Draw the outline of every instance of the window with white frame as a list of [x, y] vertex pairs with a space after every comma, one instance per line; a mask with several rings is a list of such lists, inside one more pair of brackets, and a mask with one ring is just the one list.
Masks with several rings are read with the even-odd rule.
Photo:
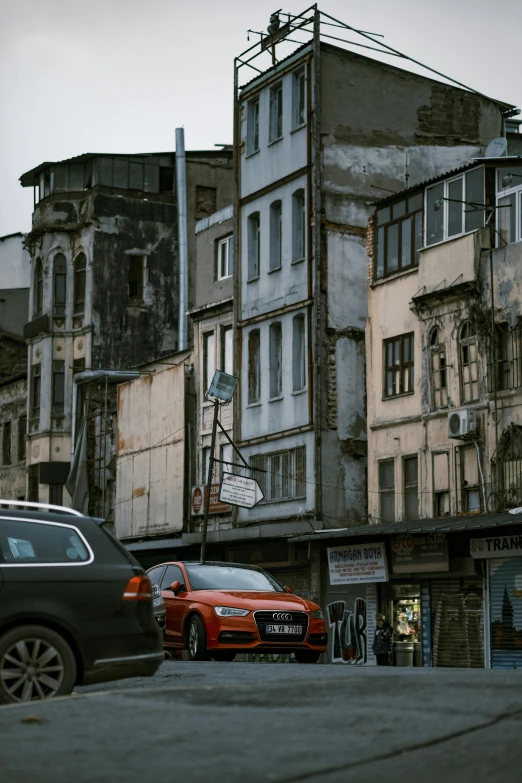
[[430, 335], [429, 344], [429, 358], [432, 406], [436, 409], [446, 407], [448, 402], [447, 379], [446, 349], [443, 332], [438, 327], [434, 327]]
[[305, 90], [306, 86], [305, 66], [302, 66], [292, 73], [292, 130], [296, 129], [304, 125], [306, 121], [306, 94]]
[[269, 331], [269, 366], [270, 382], [269, 389], [271, 398], [279, 397], [282, 393], [282, 329], [280, 321], [270, 324]]
[[261, 377], [260, 354], [260, 333], [259, 329], [254, 329], [248, 333], [248, 404], [256, 403], [260, 400], [261, 394]]
[[234, 472], [234, 467], [232, 463], [240, 461], [237, 459], [231, 444], [227, 442], [220, 445], [220, 458], [219, 471], [221, 475], [225, 472]]
[[469, 321], [465, 321], [460, 328], [459, 335], [459, 364], [461, 388], [461, 395], [463, 403], [475, 401], [479, 399], [477, 356], [477, 339]]
[[305, 328], [305, 319], [304, 314], [298, 314], [293, 319], [293, 362], [292, 366], [293, 372], [293, 392], [302, 391], [306, 386], [306, 351]]
[[512, 166], [497, 170], [497, 210], [498, 234], [498, 245], [502, 246], [522, 239], [522, 166]]
[[484, 168], [483, 166], [435, 185], [426, 189], [426, 238], [424, 243], [428, 246], [476, 230], [484, 225], [485, 217], [485, 197]]
[[253, 471], [252, 476], [257, 480], [264, 495], [263, 503], [276, 502], [306, 497], [306, 446], [302, 446], [272, 453], [255, 455], [250, 458], [250, 465], [258, 470]]
[[270, 88], [269, 103], [269, 143], [272, 143], [282, 138], [283, 132], [283, 89], [282, 82], [280, 82]]
[[247, 155], [252, 154], [259, 150], [259, 98], [256, 98], [248, 102], [247, 107]]
[[305, 193], [302, 188], [292, 194], [292, 262], [304, 261], [306, 249], [306, 216]]
[[229, 236], [217, 241], [217, 274], [216, 276], [218, 281], [231, 277], [233, 273], [233, 236]]
[[260, 212], [255, 212], [248, 216], [247, 231], [248, 274], [248, 282], [258, 278], [260, 273]]
[[232, 375], [233, 373], [233, 330], [231, 325], [222, 329], [221, 336], [221, 369], [226, 373]]
[[210, 332], [203, 334], [203, 394], [206, 394], [214, 376], [215, 370], [215, 336], [214, 332]]
[[201, 482], [205, 484], [207, 483], [210, 457], [211, 449], [207, 447], [202, 449], [201, 454]]
[[282, 260], [282, 204], [281, 200], [277, 200], [270, 205], [270, 231], [269, 264], [269, 270], [274, 271], [281, 268]]

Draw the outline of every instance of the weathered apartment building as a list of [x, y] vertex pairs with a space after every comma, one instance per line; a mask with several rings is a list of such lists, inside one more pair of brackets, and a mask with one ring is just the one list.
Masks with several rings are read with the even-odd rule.
[[0, 498], [10, 498], [25, 499], [26, 492], [25, 440], [27, 424], [26, 412], [27, 404], [27, 350], [23, 336], [23, 326], [27, 319], [29, 294], [30, 258], [23, 245], [25, 236], [20, 233], [0, 237], [0, 440]]
[[[316, 600], [334, 601], [343, 590], [329, 585], [321, 547], [309, 544], [325, 535], [324, 531], [367, 523], [367, 442], [365, 374], [365, 330], [368, 312], [366, 231], [373, 201], [384, 193], [400, 191], [482, 155], [487, 143], [503, 132], [504, 114], [512, 108], [481, 95], [420, 76], [325, 42], [324, 17], [317, 11], [310, 22], [314, 38], [238, 88], [235, 110], [236, 191], [235, 214], [236, 258], [236, 369], [240, 376], [236, 438], [265, 494], [265, 500], [252, 510], [238, 509], [234, 529], [209, 535], [216, 552], [273, 567], [283, 580]], [[253, 51], [238, 58], [239, 80], [244, 77], [246, 61], [260, 68]], [[281, 42], [287, 33], [297, 34], [292, 28], [281, 28]], [[258, 49], [268, 54], [271, 48], [261, 41]], [[305, 15], [294, 19], [294, 27]]]
[[[181, 189], [176, 184], [176, 155], [171, 152], [134, 155], [87, 154], [56, 163], [43, 163], [21, 177], [21, 186], [34, 188], [35, 206], [32, 229], [26, 241], [31, 257], [30, 317], [24, 331], [29, 350], [28, 448], [29, 498], [69, 503], [69, 495], [64, 488], [71, 466], [71, 454], [76, 450], [75, 474], [69, 486], [81, 507], [113, 521], [117, 419], [116, 385], [139, 375], [142, 364], [177, 352], [180, 346], [180, 326], [184, 327], [183, 342], [187, 343], [185, 310], [192, 272], [185, 264], [180, 273], [180, 254], [186, 258], [194, 253], [194, 222], [230, 202], [231, 154], [226, 151], [185, 152], [181, 144], [178, 157], [184, 157], [185, 180]], [[181, 211], [185, 228], [180, 240], [178, 221]]]

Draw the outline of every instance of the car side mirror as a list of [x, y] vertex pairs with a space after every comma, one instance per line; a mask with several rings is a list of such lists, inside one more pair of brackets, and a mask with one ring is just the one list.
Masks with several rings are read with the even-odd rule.
[[292, 590], [290, 586], [286, 585], [285, 584], [284, 589], [286, 592], [291, 594], [292, 592]]
[[182, 591], [182, 587], [181, 583], [177, 580], [171, 584], [170, 588], [175, 595]]

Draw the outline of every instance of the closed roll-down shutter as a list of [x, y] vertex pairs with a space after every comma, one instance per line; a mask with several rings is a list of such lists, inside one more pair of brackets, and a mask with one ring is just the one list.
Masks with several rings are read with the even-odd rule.
[[432, 656], [433, 666], [442, 667], [454, 667], [477, 668], [484, 667], [484, 631], [483, 586], [480, 578], [431, 580], [432, 640]]
[[490, 610], [491, 664], [492, 668], [522, 668], [522, 557], [491, 560], [489, 564], [490, 582]]

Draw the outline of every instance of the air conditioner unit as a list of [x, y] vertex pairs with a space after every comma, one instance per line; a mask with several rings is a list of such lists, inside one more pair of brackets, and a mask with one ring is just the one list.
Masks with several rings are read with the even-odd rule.
[[448, 413], [448, 438], [463, 438], [472, 435], [477, 432], [477, 418], [475, 409], [464, 408], [463, 409], [455, 410]]

